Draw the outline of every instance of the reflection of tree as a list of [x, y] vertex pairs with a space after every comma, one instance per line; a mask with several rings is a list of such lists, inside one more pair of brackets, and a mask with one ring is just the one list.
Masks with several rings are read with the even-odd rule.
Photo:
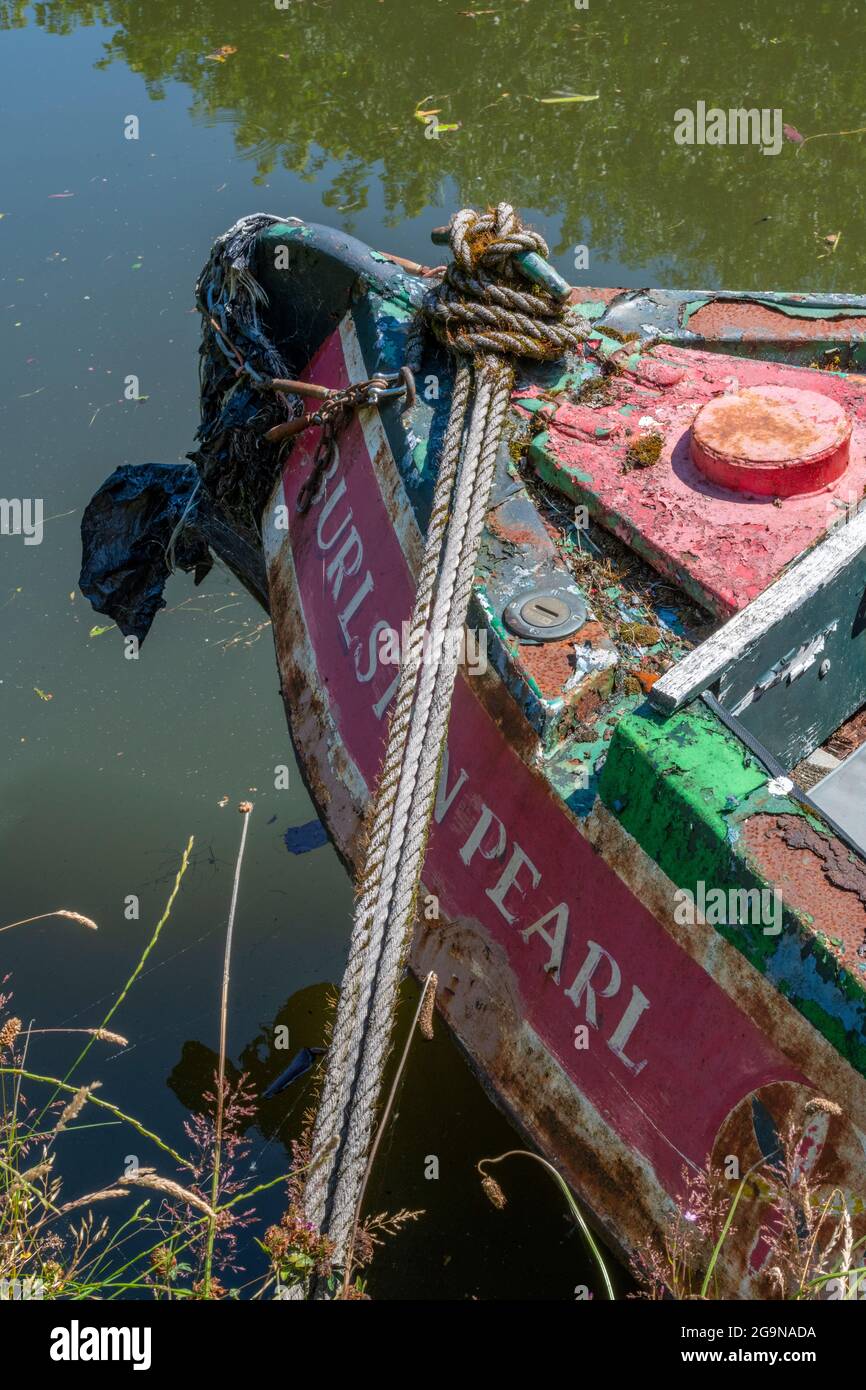
[[[475, 1168], [478, 1158], [516, 1148], [520, 1142], [502, 1113], [487, 1100], [440, 1022], [435, 1022], [433, 1042], [416, 1036], [367, 1192], [365, 1213], [394, 1212], [405, 1206], [425, 1214], [377, 1257], [370, 1271], [373, 1296], [381, 1299], [550, 1298], [569, 1298], [577, 1279], [595, 1287], [577, 1236], [563, 1220], [562, 1199], [553, 1184], [538, 1184], [530, 1164], [518, 1164], [508, 1174], [508, 1211], [496, 1211], [482, 1192]], [[282, 1006], [272, 1024], [263, 1027], [226, 1069], [231, 1084], [245, 1071], [254, 1093], [260, 1097], [300, 1048], [324, 1043], [333, 987], [321, 983], [298, 991]], [[267, 1142], [251, 1149], [261, 1177], [266, 1176], [263, 1154], [270, 1147], [272, 1164], [278, 1165], [277, 1143], [292, 1161], [291, 1141], [301, 1132], [305, 1113], [315, 1103], [316, 1068], [271, 1101], [261, 1102], [246, 1128], [256, 1128]], [[181, 1104], [193, 1113], [208, 1109], [202, 1095], [214, 1091], [217, 1054], [201, 1042], [187, 1042], [167, 1082]], [[388, 1063], [386, 1091], [389, 1087], [419, 997], [416, 983], [406, 981], [398, 1015], [395, 1046]], [[280, 1215], [283, 1186], [262, 1197], [258, 1212], [266, 1223]], [[273, 1048], [274, 1030], [286, 1024], [291, 1041], [287, 1050]], [[442, 1181], [428, 1181], [431, 1156], [442, 1160]]]
[[[294, 1055], [303, 1047], [320, 1045], [325, 1035], [328, 1012], [327, 1000], [334, 995], [331, 986], [323, 984], [308, 987], [292, 995], [278, 1012], [273, 1024], [263, 1028], [241, 1051], [236, 1065], [227, 1057], [226, 1076], [232, 1086], [245, 1074], [252, 1094], [259, 1098], [256, 1109], [245, 1128], [255, 1127], [268, 1139], [278, 1138], [291, 1158], [290, 1142], [300, 1134], [304, 1113], [312, 1102], [318, 1065], [272, 1100], [261, 1100], [264, 1091], [288, 1066]], [[180, 1102], [191, 1112], [207, 1111], [209, 1107], [202, 1097], [214, 1093], [218, 1061], [217, 1052], [200, 1042], [191, 1039], [183, 1045], [181, 1057], [168, 1078], [168, 1085]], [[284, 1049], [273, 1045], [278, 1028], [288, 1029], [289, 1046]]]
[[[859, 0], [811, 0], [807, 8], [777, 0], [728, 0], [721, 6], [678, 0], [663, 5], [607, 0], [580, 12], [563, 0], [492, 0], [493, 15], [466, 16], [471, 0], [298, 0], [282, 10], [269, 0], [186, 0], [47, 0], [32, 7], [37, 23], [57, 34], [98, 21], [115, 27], [102, 64], [122, 60], [142, 75], [151, 96], [158, 99], [167, 81], [181, 81], [193, 91], [197, 119], [232, 119], [238, 146], [264, 178], [278, 165], [309, 178], [333, 160], [342, 166], [323, 198], [347, 216], [366, 204], [372, 180], [380, 181], [389, 221], [417, 214], [437, 198], [443, 178], [453, 179], [459, 199], [478, 203], [506, 196], [523, 206], [562, 219], [561, 254], [577, 242], [639, 264], [669, 262], [679, 283], [763, 282], [764, 287], [831, 287], [842, 275], [853, 289], [866, 260], [855, 234], [863, 219], [863, 142], [857, 137], [811, 142], [799, 156], [789, 143], [776, 158], [752, 149], [682, 148], [673, 142], [673, 113], [683, 105], [783, 107], [784, 118], [807, 133], [865, 124], [851, 105], [860, 89], [862, 10]], [[443, 109], [441, 119], [462, 128], [429, 141], [414, 113], [418, 102]], [[819, 261], [815, 235], [851, 228], [838, 256]], [[597, 103], [542, 106], [534, 99], [562, 92], [601, 93]], [[20, 24], [27, 8], [20, 0], [0, 0], [0, 25]], [[206, 57], [228, 43], [238, 50], [221, 63]]]

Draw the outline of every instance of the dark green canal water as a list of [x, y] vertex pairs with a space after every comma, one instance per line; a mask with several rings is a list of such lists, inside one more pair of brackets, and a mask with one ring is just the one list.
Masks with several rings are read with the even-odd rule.
[[[557, 267], [575, 283], [864, 292], [866, 285], [864, 134], [832, 134], [866, 126], [862, 61], [866, 13], [856, 0], [588, 0], [290, 0], [138, 0], [0, 3], [2, 378], [0, 437], [3, 496], [44, 498], [43, 543], [0, 536], [2, 923], [63, 906], [95, 918], [98, 934], [56, 919], [2, 935], [0, 977], [11, 971], [16, 1012], [40, 1028], [97, 1025], [143, 949], [168, 893], [183, 844], [195, 835], [194, 861], [158, 948], [114, 1022], [131, 1046], [91, 1051], [84, 1076], [175, 1145], [213, 1072], [223, 940], [239, 829], [238, 799], [255, 801], [240, 899], [232, 982], [230, 1056], [262, 1088], [287, 1062], [268, 1045], [274, 1025], [288, 1024], [293, 1048], [320, 1041], [326, 982], [339, 980], [351, 914], [351, 888], [330, 846], [290, 856], [282, 834], [315, 814], [293, 765], [290, 790], [275, 790], [273, 767], [290, 759], [269, 628], [229, 576], [215, 569], [199, 590], [178, 576], [138, 662], [124, 660], [120, 641], [77, 593], [80, 514], [94, 490], [119, 463], [182, 460], [197, 427], [197, 322], [191, 288], [214, 237], [245, 212], [260, 210], [330, 222], [389, 252], [430, 260], [429, 232], [458, 206], [510, 199], [547, 235]], [[416, 1047], [370, 1197], [375, 1208], [422, 1207], [426, 1214], [378, 1257], [369, 1286], [378, 1298], [571, 1298], [576, 1285], [594, 1280], [558, 1196], [539, 1172], [513, 1167], [507, 1210], [497, 1214], [481, 1194], [473, 1164], [516, 1141], [440, 1028], [437, 1042]], [[697, 103], [777, 109], [807, 141], [766, 156], [756, 147], [678, 146], [673, 113]], [[131, 1153], [155, 1159], [126, 1129], [75, 1129], [64, 1137], [61, 1166], [68, 1197], [111, 1181]], [[250, 1159], [263, 1179], [283, 1172], [305, 1099], [301, 1086], [259, 1112]], [[71, 1039], [35, 1037], [29, 1060], [38, 1072], [65, 1071]], [[242, 1243], [243, 1282], [262, 1268], [251, 1234]], [[416, 112], [436, 109], [441, 127], [431, 139]], [[143, 400], [124, 400], [124, 378], [134, 374]], [[140, 897], [140, 920], [123, 916], [128, 895]], [[439, 1180], [425, 1179], [429, 1155], [439, 1157]], [[134, 115], [139, 139], [124, 138]]]

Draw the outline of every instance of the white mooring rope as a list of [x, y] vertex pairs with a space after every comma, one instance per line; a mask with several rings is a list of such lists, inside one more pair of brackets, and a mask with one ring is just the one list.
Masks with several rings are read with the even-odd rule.
[[[511, 205], [503, 204], [483, 216], [467, 209], [455, 214], [448, 229], [453, 259], [441, 282], [425, 299], [421, 317], [458, 357], [450, 413], [443, 445], [407, 644], [372, 811], [366, 861], [359, 886], [353, 928], [312, 1143], [312, 1161], [304, 1198], [305, 1217], [334, 1241], [334, 1265], [342, 1266], [348, 1255], [390, 1040], [398, 990], [411, 943], [417, 898], [458, 665], [458, 655], [445, 635], [463, 630], [513, 379], [512, 358], [554, 359], [579, 346], [588, 329], [565, 318], [562, 306], [544, 291], [525, 288], [512, 256], [532, 250], [546, 258], [549, 249], [538, 234], [523, 228]], [[412, 337], [410, 366], [420, 365], [421, 325]], [[427, 653], [420, 657], [428, 630]]]

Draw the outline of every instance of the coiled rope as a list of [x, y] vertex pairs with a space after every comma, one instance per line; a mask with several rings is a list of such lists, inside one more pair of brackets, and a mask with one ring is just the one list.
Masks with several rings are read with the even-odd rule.
[[540, 288], [528, 288], [513, 260], [529, 250], [546, 258], [549, 249], [541, 236], [523, 227], [513, 208], [505, 202], [483, 216], [469, 209], [456, 213], [448, 226], [452, 260], [439, 284], [426, 296], [408, 346], [409, 366], [417, 372], [426, 325], [457, 357], [449, 419], [444, 439], [412, 617], [371, 817], [366, 861], [359, 886], [353, 927], [312, 1144], [312, 1163], [305, 1191], [305, 1216], [333, 1241], [335, 1265], [347, 1260], [390, 1040], [399, 985], [411, 943], [416, 906], [459, 658], [458, 645], [446, 636], [463, 632], [498, 453], [509, 409], [514, 357], [549, 361], [579, 347], [589, 329], [566, 318], [562, 305]]

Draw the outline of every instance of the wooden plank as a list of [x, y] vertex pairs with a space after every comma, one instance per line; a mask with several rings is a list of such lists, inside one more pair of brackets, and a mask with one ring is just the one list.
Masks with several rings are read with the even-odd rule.
[[861, 510], [849, 523], [840, 525], [829, 537], [781, 576], [775, 583], [656, 683], [650, 694], [651, 703], [663, 713], [672, 713], [712, 687], [720, 700], [788, 766], [807, 754], [866, 701], [866, 510]]

